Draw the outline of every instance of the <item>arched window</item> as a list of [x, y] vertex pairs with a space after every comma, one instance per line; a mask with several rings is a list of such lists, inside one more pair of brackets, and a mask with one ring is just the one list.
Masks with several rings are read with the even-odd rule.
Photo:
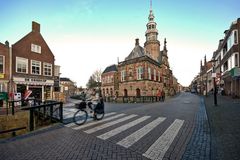
[[136, 96], [139, 97], [141, 96], [140, 89], [138, 87], [136, 90]]
[[102, 94], [105, 98], [105, 89], [102, 89]]
[[113, 96], [113, 91], [111, 87], [110, 90], [110, 95]]
[[127, 97], [128, 96], [128, 92], [127, 89], [124, 89], [124, 96]]

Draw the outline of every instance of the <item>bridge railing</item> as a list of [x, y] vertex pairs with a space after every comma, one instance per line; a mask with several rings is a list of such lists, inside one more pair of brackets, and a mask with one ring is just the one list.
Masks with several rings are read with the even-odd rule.
[[21, 110], [28, 110], [29, 112], [29, 130], [32, 131], [34, 130], [35, 126], [35, 121], [38, 120], [45, 120], [49, 119], [51, 123], [56, 122], [63, 122], [63, 103], [61, 102], [52, 101], [48, 101], [43, 104], [34, 106], [26, 107], [21, 108]]

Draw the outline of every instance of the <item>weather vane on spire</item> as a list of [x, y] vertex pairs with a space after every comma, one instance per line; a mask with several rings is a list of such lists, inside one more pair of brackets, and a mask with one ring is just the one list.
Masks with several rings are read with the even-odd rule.
[[150, 0], [150, 10], [152, 10], [152, 0]]

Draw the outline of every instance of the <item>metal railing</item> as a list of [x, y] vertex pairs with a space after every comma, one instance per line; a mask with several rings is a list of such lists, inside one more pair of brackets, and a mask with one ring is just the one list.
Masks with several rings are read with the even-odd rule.
[[0, 134], [4, 134], [7, 133], [12, 132], [12, 137], [16, 136], [16, 131], [22, 130], [28, 128], [26, 127], [17, 127], [19, 128], [15, 128], [6, 130], [0, 131]]
[[31, 106], [35, 105], [39, 104], [38, 105], [43, 103], [42, 100], [34, 99], [29, 99], [25, 100], [23, 99], [21, 100], [12, 100], [6, 101], [6, 107], [4, 107], [0, 108], [0, 115], [5, 115], [3, 114], [10, 115], [8, 114], [14, 115], [16, 111], [21, 111], [21, 108], [25, 106]]
[[158, 102], [162, 100], [163, 99], [157, 96], [122, 96], [116, 97], [110, 96], [112, 97], [104, 97], [104, 101], [107, 102], [125, 103], [149, 103]]
[[62, 102], [50, 101], [46, 101], [45, 104], [38, 105], [29, 107], [24, 107], [20, 109], [23, 110], [28, 110], [29, 112], [29, 130], [32, 131], [34, 130], [35, 118], [44, 120], [49, 119], [51, 123], [54, 122], [63, 122], [63, 104]]

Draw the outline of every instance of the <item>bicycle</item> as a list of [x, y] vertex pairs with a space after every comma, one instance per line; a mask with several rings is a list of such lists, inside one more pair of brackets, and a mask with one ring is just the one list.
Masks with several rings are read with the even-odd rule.
[[85, 123], [89, 116], [89, 113], [91, 113], [93, 114], [92, 117], [94, 120], [99, 120], [103, 119], [104, 115], [104, 105], [103, 100], [100, 100], [100, 102], [96, 102], [91, 100], [83, 100], [83, 101], [76, 105], [79, 110], [74, 114], [73, 119], [74, 123], [78, 125], [81, 125]]

